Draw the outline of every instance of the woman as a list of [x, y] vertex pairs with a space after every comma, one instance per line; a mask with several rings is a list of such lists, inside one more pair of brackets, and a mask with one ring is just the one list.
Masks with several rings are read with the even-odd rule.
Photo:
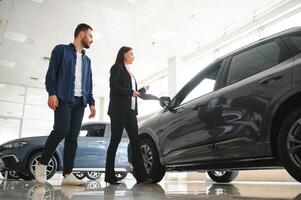
[[128, 65], [132, 64], [134, 58], [132, 48], [123, 46], [119, 51], [115, 63], [111, 68], [110, 73], [110, 99], [108, 112], [111, 122], [111, 139], [107, 153], [106, 164], [105, 181], [111, 184], [118, 184], [115, 174], [114, 168], [116, 151], [121, 139], [124, 127], [127, 132], [130, 140], [130, 144], [132, 155], [132, 163], [136, 177], [137, 183], [151, 182], [152, 181], [146, 178], [147, 174], [144, 165], [139, 143], [138, 132], [138, 128], [136, 115], [138, 114], [137, 109], [137, 99], [140, 95], [140, 93], [144, 93], [148, 90], [148, 86], [140, 89], [138, 93], [137, 88], [137, 84], [134, 77], [129, 70]]

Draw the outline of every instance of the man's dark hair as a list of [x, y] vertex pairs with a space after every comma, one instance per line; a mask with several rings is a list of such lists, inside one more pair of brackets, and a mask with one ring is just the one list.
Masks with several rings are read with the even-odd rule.
[[76, 28], [74, 32], [74, 38], [76, 38], [80, 32], [81, 31], [87, 31], [88, 29], [93, 30], [92, 27], [87, 24], [83, 23], [79, 24]]

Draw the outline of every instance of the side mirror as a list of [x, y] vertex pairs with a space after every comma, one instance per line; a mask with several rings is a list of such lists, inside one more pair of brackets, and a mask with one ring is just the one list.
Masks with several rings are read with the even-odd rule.
[[167, 109], [170, 107], [171, 101], [170, 97], [168, 97], [162, 96], [164, 97], [160, 97], [159, 101], [161, 106], [164, 108], [168, 108]]

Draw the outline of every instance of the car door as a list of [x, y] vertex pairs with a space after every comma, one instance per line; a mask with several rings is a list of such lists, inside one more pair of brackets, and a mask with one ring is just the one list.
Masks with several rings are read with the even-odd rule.
[[213, 142], [214, 141], [208, 130], [211, 122], [210, 107], [210, 102], [216, 82], [216, 80], [220, 71], [222, 61], [220, 61], [211, 65], [197, 75], [187, 84], [181, 90], [172, 101], [170, 108], [164, 110], [159, 120], [159, 127], [158, 131], [161, 132], [159, 140], [161, 145], [163, 145], [163, 152], [165, 161], [169, 164], [185, 163], [211, 159], [215, 157]]
[[266, 148], [267, 140], [265, 130], [265, 125], [268, 119], [268, 114], [273, 106], [282, 95], [291, 89], [291, 78], [292, 72], [291, 67], [294, 61], [291, 57], [287, 48], [280, 39], [274, 39], [272, 40], [263, 42], [247, 49], [237, 53], [230, 57], [229, 66], [225, 75], [225, 87], [215, 92], [211, 101], [212, 112], [220, 119], [212, 131], [215, 135], [216, 151], [220, 158], [225, 159], [244, 158], [248, 158], [264, 156], [266, 152]]
[[81, 130], [81, 134], [79, 138], [78, 139], [78, 147], [75, 160], [75, 167], [78, 168], [104, 168], [105, 166], [107, 148], [108, 140], [110, 140], [106, 137], [104, 137], [106, 130], [106, 124], [97, 123], [89, 124], [82, 127]]

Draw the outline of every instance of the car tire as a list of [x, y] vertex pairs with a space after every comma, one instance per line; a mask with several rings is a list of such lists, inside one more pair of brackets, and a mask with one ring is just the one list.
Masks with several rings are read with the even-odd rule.
[[91, 180], [96, 180], [100, 178], [101, 174], [101, 172], [95, 171], [89, 171], [91, 172], [87, 172], [85, 173], [86, 177], [90, 179]]
[[238, 176], [239, 172], [237, 171], [227, 171], [217, 170], [213, 170], [211, 171], [207, 171], [208, 176], [214, 181], [218, 183], [228, 183], [232, 181]]
[[154, 184], [155, 183], [160, 182], [164, 176], [166, 171], [165, 167], [164, 167], [161, 165], [158, 153], [156, 146], [152, 140], [147, 138], [145, 138], [140, 141], [140, 146], [144, 162], [144, 165], [146, 169], [148, 176], [148, 178], [152, 179]]
[[279, 132], [278, 141], [278, 151], [280, 160], [282, 164], [290, 175], [295, 179], [300, 182], [301, 182], [301, 150], [300, 152], [301, 146], [301, 107], [299, 107], [289, 114], [283, 122]]
[[[35, 170], [35, 166], [37, 161], [37, 159], [41, 157], [42, 152], [38, 152], [38, 153], [33, 154], [29, 159], [26, 170], [29, 176], [33, 179], [34, 179]], [[58, 163], [57, 159], [53, 156], [52, 156], [49, 161], [47, 167], [46, 173], [47, 179], [49, 179], [54, 176], [57, 171], [58, 167]]]
[[[14, 170], [8, 170], [7, 180], [8, 179], [18, 179], [21, 177], [19, 177], [17, 172]], [[2, 173], [1, 171], [1, 175], [3, 176], [4, 179], [5, 177], [5, 171], [4, 171]]]
[[129, 173], [125, 172], [116, 172], [115, 175], [117, 179], [117, 181], [123, 180], [127, 175]]
[[84, 172], [74, 172], [72, 173], [77, 179], [81, 180], [85, 178], [86, 177], [86, 173]]

